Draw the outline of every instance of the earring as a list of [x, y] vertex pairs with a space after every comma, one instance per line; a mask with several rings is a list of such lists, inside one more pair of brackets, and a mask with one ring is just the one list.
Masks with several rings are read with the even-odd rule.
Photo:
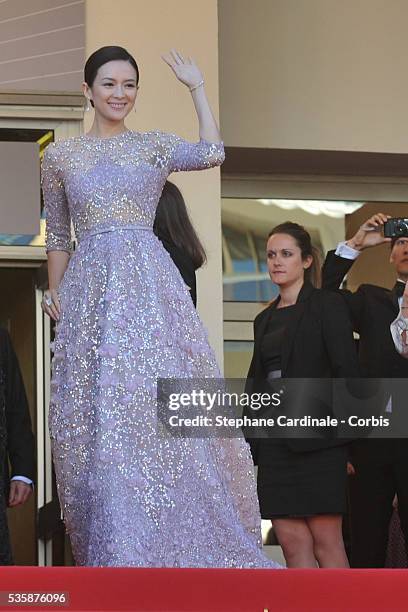
[[85, 112], [89, 112], [91, 108], [89, 99], [88, 98], [86, 104], [85, 108]]
[[[136, 85], [136, 87], [137, 93], [139, 90], [140, 86], [138, 85]], [[136, 103], [134, 106], [134, 110], [135, 114], [137, 112], [136, 107]]]

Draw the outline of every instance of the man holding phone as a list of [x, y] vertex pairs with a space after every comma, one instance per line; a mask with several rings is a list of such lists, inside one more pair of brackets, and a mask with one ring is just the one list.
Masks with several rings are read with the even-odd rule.
[[[406, 224], [407, 231], [388, 215], [378, 213], [369, 219], [350, 240], [339, 244], [336, 250], [328, 253], [323, 269], [322, 284], [325, 289], [338, 289], [344, 277], [362, 251], [386, 242], [391, 245], [390, 262], [395, 268], [397, 281], [392, 290], [373, 285], [361, 285], [356, 292], [341, 291], [348, 305], [354, 329], [359, 335], [359, 359], [362, 376], [369, 378], [408, 378], [408, 361], [396, 351], [390, 329], [390, 325], [398, 315], [403, 294], [408, 278], [408, 220]], [[396, 493], [398, 497], [398, 509], [407, 552], [408, 548], [408, 438], [358, 439], [352, 445], [352, 476], [350, 484], [352, 567], [384, 567], [385, 562], [389, 523], [393, 508], [392, 503]], [[385, 410], [391, 414], [402, 408], [390, 399]], [[389, 235], [384, 236], [383, 229], [384, 225]]]

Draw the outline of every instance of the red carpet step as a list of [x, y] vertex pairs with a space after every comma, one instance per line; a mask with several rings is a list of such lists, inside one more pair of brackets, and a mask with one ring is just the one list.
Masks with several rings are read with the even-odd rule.
[[0, 610], [60, 611], [135, 612], [266, 612], [370, 612], [406, 612], [408, 608], [408, 570], [228, 570], [206, 569], [142, 569], [120, 568], [74, 568], [1, 567], [0, 572]]

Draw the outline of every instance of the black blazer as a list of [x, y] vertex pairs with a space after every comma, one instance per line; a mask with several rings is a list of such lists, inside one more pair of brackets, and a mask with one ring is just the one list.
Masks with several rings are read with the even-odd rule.
[[[4, 441], [1, 460], [2, 464], [8, 467], [3, 472], [6, 481], [2, 484], [7, 487], [9, 478], [17, 475], [24, 476], [35, 481], [35, 447], [26, 395], [18, 362], [7, 331], [0, 328], [0, 438]], [[10, 474], [8, 468], [9, 459], [11, 468]]]
[[[357, 377], [359, 373], [357, 355], [348, 310], [341, 297], [335, 293], [315, 288], [306, 282], [299, 294], [297, 302], [299, 306], [293, 313], [293, 317], [286, 329], [281, 360], [282, 378], [337, 378]], [[272, 311], [277, 305], [279, 298], [254, 318], [254, 352], [248, 375], [247, 392], [265, 390], [266, 373], [262, 363], [260, 346]], [[345, 440], [311, 439], [287, 439], [287, 444], [295, 451], [315, 450], [345, 443]], [[249, 440], [256, 463], [258, 440]]]

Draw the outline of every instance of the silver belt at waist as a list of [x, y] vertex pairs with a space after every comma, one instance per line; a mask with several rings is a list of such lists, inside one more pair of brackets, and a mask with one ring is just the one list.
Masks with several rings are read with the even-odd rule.
[[142, 231], [146, 231], [153, 232], [153, 227], [139, 223], [134, 224], [118, 225], [100, 228], [96, 228], [84, 231], [78, 237], [78, 243], [85, 239], [91, 237], [106, 233], [114, 232], [118, 232], [123, 230]]

